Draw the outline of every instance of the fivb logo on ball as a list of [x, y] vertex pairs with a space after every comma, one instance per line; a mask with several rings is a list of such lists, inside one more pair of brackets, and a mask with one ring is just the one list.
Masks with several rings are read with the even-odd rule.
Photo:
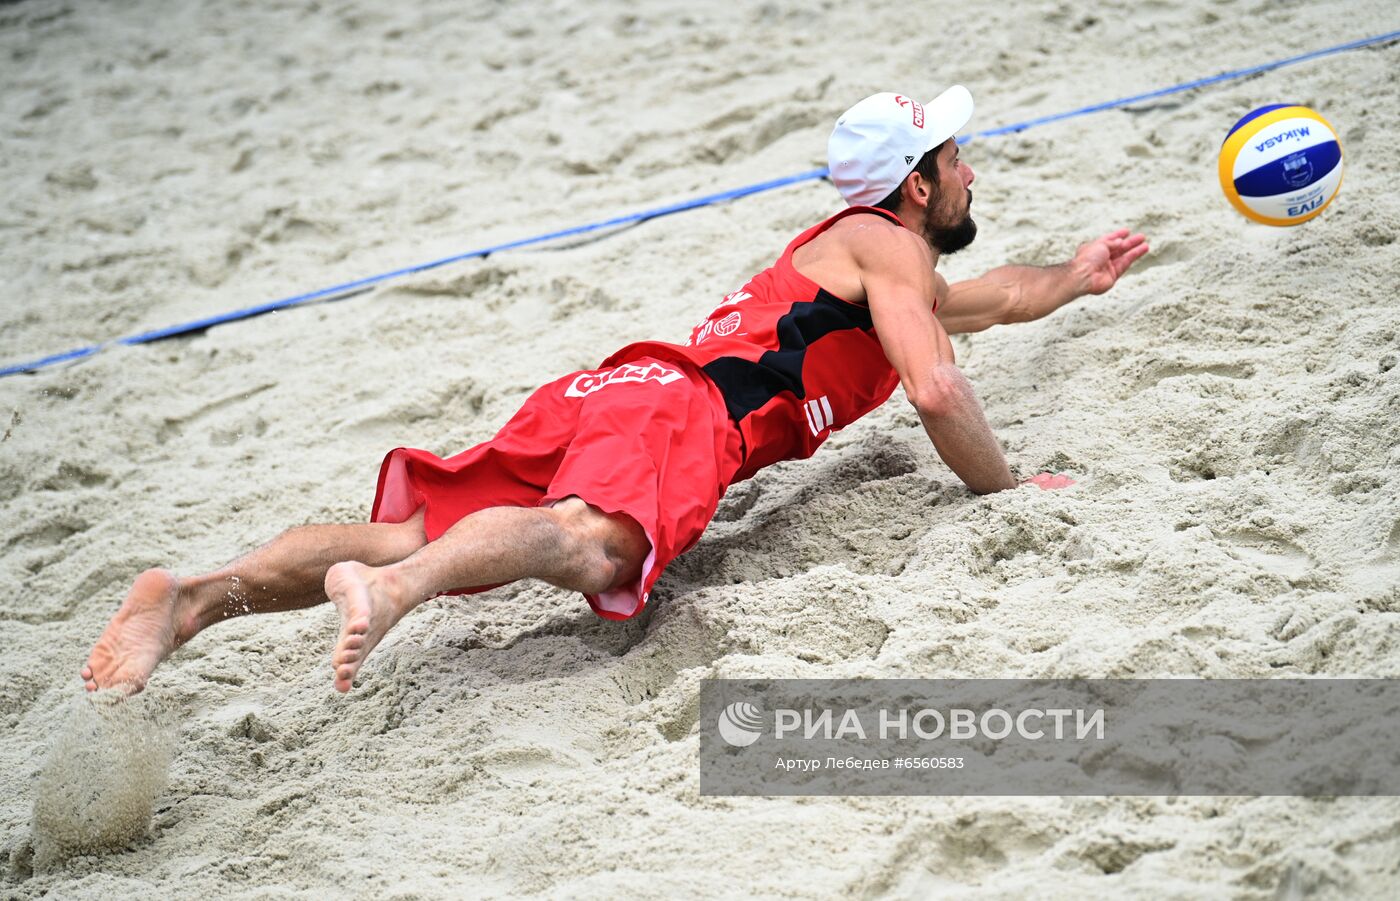
[[1294, 105], [1274, 105], [1256, 109], [1238, 121], [1228, 133], [1219, 156], [1219, 179], [1225, 195], [1236, 209], [1252, 220], [1275, 226], [1296, 225], [1318, 216], [1335, 197], [1343, 176], [1342, 150], [1336, 132], [1326, 120], [1310, 108]]

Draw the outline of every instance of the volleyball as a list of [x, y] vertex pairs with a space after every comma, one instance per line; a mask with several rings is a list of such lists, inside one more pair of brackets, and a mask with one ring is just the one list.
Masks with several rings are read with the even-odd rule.
[[1293, 226], [1317, 217], [1338, 193], [1343, 174], [1342, 149], [1336, 132], [1322, 116], [1310, 108], [1296, 105], [1272, 105], [1259, 108], [1240, 119], [1229, 131], [1220, 152], [1218, 169], [1221, 187], [1230, 203], [1247, 218], [1272, 226]]

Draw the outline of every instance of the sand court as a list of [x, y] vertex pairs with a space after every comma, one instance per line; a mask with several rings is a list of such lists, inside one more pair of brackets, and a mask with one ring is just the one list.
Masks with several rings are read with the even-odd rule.
[[[448, 265], [365, 291], [0, 380], [0, 882], [7, 897], [322, 895], [347, 890], [402, 897], [1384, 897], [1394, 893], [1399, 807], [1392, 798], [713, 798], [698, 794], [697, 692], [703, 678], [1392, 677], [1400, 666], [1400, 310], [1400, 152], [1395, 143], [1394, 43], [969, 144], [980, 238], [939, 268], [953, 282], [1006, 263], [1052, 264], [1111, 227], [1147, 232], [1154, 248], [1110, 294], [1079, 300], [1043, 321], [954, 338], [958, 357], [1014, 467], [1070, 473], [1074, 489], [973, 496], [934, 455], [913, 411], [899, 398], [834, 437], [812, 460], [784, 463], [732, 488], [700, 544], [669, 567], [641, 618], [604, 622], [576, 595], [534, 581], [426, 605], [402, 621], [367, 662], [360, 690], [334, 695], [329, 654], [339, 627], [332, 607], [220, 623], [165, 661], [146, 690], [171, 735], [141, 752], [142, 722], [84, 709], [77, 670], [134, 577], [149, 566], [203, 572], [299, 523], [366, 521], [383, 453], [401, 444], [449, 455], [491, 437], [535, 387], [644, 337], [681, 341], [697, 319], [842, 201], [819, 179], [622, 228]], [[890, 89], [928, 96], [956, 80], [978, 97], [974, 130], [1022, 121], [1387, 31], [1385, 2], [1021, 3], [923, 11], [895, 5], [446, 3], [416, 5], [138, 2], [110, 7], [32, 0], [0, 6], [0, 365], [57, 353], [507, 241], [821, 167], [833, 117], [866, 93]], [[1348, 167], [1340, 196], [1320, 218], [1291, 230], [1248, 223], [1219, 192], [1215, 155], [1229, 127], [1248, 110], [1279, 101], [1311, 105], [1338, 128]], [[115, 728], [117, 749], [153, 765], [102, 796], [110, 770], [72, 743]], [[149, 800], [150, 823], [130, 832], [64, 832], [82, 800], [120, 826]]]

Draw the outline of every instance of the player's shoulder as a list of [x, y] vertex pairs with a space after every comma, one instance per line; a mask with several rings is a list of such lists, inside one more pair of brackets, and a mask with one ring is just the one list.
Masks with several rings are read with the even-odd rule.
[[854, 259], [864, 268], [879, 268], [928, 265], [930, 256], [926, 243], [910, 230], [876, 213], [857, 212], [847, 216], [835, 223], [830, 230], [835, 238], [848, 249]]
[[862, 209], [848, 212], [829, 226], [828, 233], [852, 237], [871, 238], [878, 239], [882, 237], [886, 239], [895, 234], [909, 232], [890, 218], [872, 210]]

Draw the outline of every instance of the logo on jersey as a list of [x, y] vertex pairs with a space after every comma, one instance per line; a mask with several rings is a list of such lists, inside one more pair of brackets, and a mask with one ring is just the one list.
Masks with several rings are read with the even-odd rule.
[[681, 373], [654, 363], [643, 365], [624, 364], [613, 369], [590, 373], [582, 373], [575, 378], [565, 391], [565, 397], [583, 397], [616, 383], [655, 381], [663, 385], [669, 384], [683, 377]]
[[831, 427], [834, 423], [834, 416], [827, 396], [823, 395], [813, 400], [807, 401], [804, 407], [809, 428], [814, 436], [818, 436], [825, 430]]
[[[708, 317], [695, 327], [693, 334], [687, 341], [687, 345], [696, 346], [702, 343], [713, 334], [724, 337], [734, 334], [742, 322], [742, 315], [736, 311], [732, 311], [718, 320], [712, 320]], [[709, 316], [713, 316], [725, 306], [741, 303], [752, 298], [753, 294], [740, 290], [727, 295], [715, 308]]]
[[913, 122], [914, 126], [921, 129], [924, 127], [924, 110], [921, 104], [901, 95], [896, 95], [894, 99], [897, 104], [902, 107], [908, 106], [912, 106]]
[[724, 337], [733, 334], [738, 328], [742, 320], [741, 314], [736, 311], [730, 313], [718, 321], [714, 325], [714, 334]]
[[741, 314], [736, 311], [730, 313], [718, 320], [708, 321], [702, 324], [694, 338], [693, 344], [699, 345], [712, 335], [723, 337], [731, 335], [738, 329], [742, 321]]

